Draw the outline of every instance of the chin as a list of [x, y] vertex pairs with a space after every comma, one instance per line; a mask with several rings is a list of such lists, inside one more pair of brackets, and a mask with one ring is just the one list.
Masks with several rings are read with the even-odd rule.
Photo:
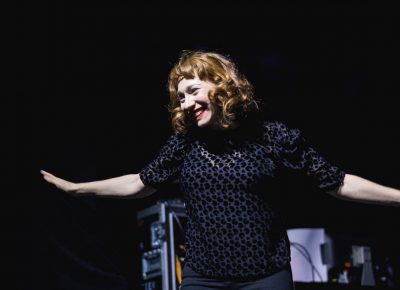
[[195, 122], [197, 122], [197, 126], [200, 128], [206, 127], [209, 126], [211, 120], [211, 116], [206, 116], [201, 119], [197, 121]]
[[206, 121], [208, 122], [200, 122], [198, 123], [198, 127], [201, 128], [209, 127], [210, 125], [210, 121]]
[[207, 127], [209, 124], [209, 122], [203, 122], [205, 123], [201, 122], [198, 122], [198, 127], [201, 128]]

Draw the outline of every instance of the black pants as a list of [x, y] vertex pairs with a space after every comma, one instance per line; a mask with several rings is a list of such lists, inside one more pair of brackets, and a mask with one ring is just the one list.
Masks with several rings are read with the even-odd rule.
[[284, 269], [270, 276], [258, 280], [243, 282], [239, 282], [227, 280], [219, 280], [205, 277], [194, 271], [185, 264], [182, 274], [182, 282], [179, 289], [182, 290], [209, 290], [213, 289], [240, 290], [292, 290], [294, 289], [290, 264]]

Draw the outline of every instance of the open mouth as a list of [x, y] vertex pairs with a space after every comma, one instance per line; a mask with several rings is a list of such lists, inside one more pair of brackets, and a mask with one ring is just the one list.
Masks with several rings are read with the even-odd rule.
[[206, 109], [204, 108], [200, 108], [194, 111], [195, 120], [196, 119], [197, 120], [201, 119], [204, 114], [204, 113]]

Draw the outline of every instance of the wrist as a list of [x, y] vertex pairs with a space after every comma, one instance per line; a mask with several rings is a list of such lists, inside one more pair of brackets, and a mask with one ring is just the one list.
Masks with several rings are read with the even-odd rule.
[[82, 189], [81, 184], [79, 183], [71, 183], [69, 188], [68, 192], [73, 193], [80, 193]]

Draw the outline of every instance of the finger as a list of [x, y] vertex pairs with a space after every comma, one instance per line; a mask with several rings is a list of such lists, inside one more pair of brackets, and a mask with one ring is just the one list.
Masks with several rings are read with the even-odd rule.
[[47, 181], [51, 183], [54, 183], [54, 179], [52, 177], [45, 175], [42, 177]]
[[44, 179], [48, 180], [49, 179], [52, 177], [50, 175], [45, 173], [45, 174], [42, 175]]
[[55, 176], [48, 172], [44, 171], [42, 172], [43, 176], [55, 177]]
[[43, 175], [43, 178], [47, 181], [55, 184], [58, 180], [62, 180], [61, 179], [49, 173], [47, 173]]

